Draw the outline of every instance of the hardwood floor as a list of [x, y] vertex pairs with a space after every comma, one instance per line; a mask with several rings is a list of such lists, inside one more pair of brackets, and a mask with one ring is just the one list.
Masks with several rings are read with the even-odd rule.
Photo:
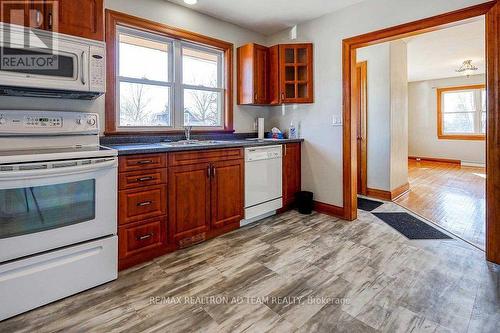
[[[359, 211], [359, 220], [348, 222], [317, 213], [307, 216], [291, 211], [242, 228], [202, 244], [167, 255], [120, 273], [118, 280], [40, 308], [0, 323], [0, 332], [284, 332], [497, 332], [500, 319], [500, 268], [485, 261], [483, 252], [460, 240], [442, 240], [410, 241], [369, 212]], [[403, 207], [387, 202], [373, 212], [402, 211]]]
[[463, 167], [457, 164], [424, 161], [418, 162], [414, 160], [409, 160], [409, 175], [410, 191], [399, 198], [395, 202], [424, 217], [439, 225], [458, 236], [474, 244], [484, 250], [485, 246], [485, 183], [486, 177], [485, 168], [473, 167]]

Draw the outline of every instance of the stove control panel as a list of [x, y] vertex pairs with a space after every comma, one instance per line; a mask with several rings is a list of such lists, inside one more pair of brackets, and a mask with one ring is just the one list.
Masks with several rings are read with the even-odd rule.
[[93, 113], [75, 112], [45, 111], [5, 110], [0, 110], [0, 135], [74, 135], [99, 134], [99, 120], [98, 115]]

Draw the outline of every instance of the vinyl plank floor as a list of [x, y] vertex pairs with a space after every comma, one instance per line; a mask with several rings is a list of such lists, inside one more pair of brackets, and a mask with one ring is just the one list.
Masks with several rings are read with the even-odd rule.
[[[245, 227], [202, 244], [163, 256], [120, 273], [117, 280], [1, 322], [0, 332], [316, 332], [498, 332], [500, 320], [499, 266], [486, 263], [483, 252], [458, 239], [415, 241], [408, 240], [369, 212], [359, 211], [359, 219], [351, 223], [317, 213], [303, 215], [291, 211]], [[395, 211], [404, 209], [393, 203], [386, 203], [375, 211]]]

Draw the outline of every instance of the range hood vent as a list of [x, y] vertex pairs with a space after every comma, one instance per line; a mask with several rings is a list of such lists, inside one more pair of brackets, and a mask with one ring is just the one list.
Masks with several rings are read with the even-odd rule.
[[48, 89], [32, 88], [9, 86], [0, 86], [0, 95], [5, 96], [29, 97], [40, 98], [72, 99], [85, 100], [94, 100], [103, 94], [99, 92], [78, 91], [62, 90]]

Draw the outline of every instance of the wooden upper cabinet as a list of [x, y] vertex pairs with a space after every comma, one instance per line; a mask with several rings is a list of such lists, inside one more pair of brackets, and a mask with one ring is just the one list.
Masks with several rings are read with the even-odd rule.
[[103, 40], [104, 38], [104, 16], [103, 0], [80, 0], [76, 1], [72, 0], [59, 0], [58, 5], [58, 13], [51, 12], [54, 24], [58, 24], [58, 32], [90, 39]]
[[283, 186], [283, 205], [285, 208], [289, 207], [293, 205], [295, 201], [295, 194], [301, 190], [301, 143], [291, 143], [283, 145], [283, 180], [282, 178]]
[[285, 44], [279, 45], [279, 79], [280, 103], [313, 103], [313, 48], [311, 43], [306, 44]]
[[225, 226], [229, 224], [240, 222], [244, 217], [243, 213], [244, 199], [244, 164], [243, 160], [232, 160], [216, 162], [212, 164], [211, 208], [212, 212], [211, 217], [211, 223], [212, 227], [216, 228]]
[[85, 38], [100, 40], [104, 40], [104, 9], [103, 0], [60, 0], [55, 2], [39, 0], [28, 0], [24, 2], [12, 2], [5, 0], [0, 0], [2, 7], [2, 14], [1, 21], [14, 24], [72, 35]]
[[46, 3], [42, 1], [14, 1], [0, 0], [1, 10], [1, 21], [7, 23], [30, 27], [33, 28], [46, 29], [47, 23], [45, 17], [44, 18]]
[[264, 46], [252, 43], [239, 47], [237, 51], [238, 63], [238, 104], [269, 104], [269, 49]]
[[300, 44], [282, 44], [273, 46], [269, 48], [256, 44], [248, 44], [238, 48], [238, 104], [271, 105], [297, 103], [313, 103], [313, 46], [310, 42]]

